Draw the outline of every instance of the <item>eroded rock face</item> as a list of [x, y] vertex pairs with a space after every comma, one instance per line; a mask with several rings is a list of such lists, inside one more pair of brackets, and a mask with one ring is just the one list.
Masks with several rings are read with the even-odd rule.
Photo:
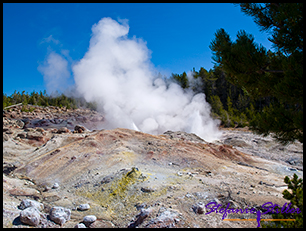
[[[220, 141], [213, 143], [206, 142], [196, 135], [178, 131], [169, 131], [159, 135], [152, 135], [128, 129], [98, 130], [84, 130], [80, 132], [72, 132], [77, 124], [89, 129], [93, 122], [101, 122], [103, 117], [80, 110], [59, 110], [52, 107], [40, 109], [22, 120], [26, 128], [22, 128], [14, 121], [18, 119], [18, 114], [3, 113], [3, 132], [6, 136], [3, 140], [3, 207], [4, 227], [24, 227], [24, 223], [13, 222], [21, 211], [33, 207], [25, 205], [34, 203], [24, 201], [22, 207], [20, 202], [26, 198], [42, 204], [39, 224], [35, 227], [57, 227], [72, 228], [76, 226], [99, 227], [216, 227], [257, 227], [256, 223], [244, 221], [236, 222], [222, 220], [222, 214], [213, 213], [205, 216], [205, 205], [211, 202], [242, 209], [248, 206], [259, 206], [268, 201], [281, 205], [288, 201], [282, 199], [282, 192], [285, 188], [283, 179], [287, 175], [291, 176], [295, 173], [302, 178], [302, 145], [298, 144], [284, 147], [278, 146], [269, 138], [259, 137], [246, 130], [224, 130], [224, 135]], [[89, 214], [95, 216], [95, 221], [87, 223], [82, 219]], [[246, 218], [255, 218], [246, 214]], [[276, 152], [281, 158], [277, 159]], [[32, 127], [38, 125], [43, 127]]]

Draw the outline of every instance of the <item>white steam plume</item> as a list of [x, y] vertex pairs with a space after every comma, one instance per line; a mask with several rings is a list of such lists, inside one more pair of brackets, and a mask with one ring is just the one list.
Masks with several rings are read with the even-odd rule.
[[43, 65], [38, 65], [38, 70], [42, 73], [44, 77], [44, 81], [48, 92], [53, 93], [57, 90], [59, 90], [63, 92], [67, 86], [70, 75], [68, 68], [68, 61], [58, 54], [53, 51], [48, 55], [48, 56]]
[[74, 78], [76, 91], [88, 101], [97, 101], [106, 118], [107, 123], [106, 128], [110, 129], [119, 127], [133, 129], [152, 134], [160, 134], [168, 130], [177, 131], [182, 131], [194, 133], [207, 141], [218, 139], [221, 133], [218, 129], [218, 121], [210, 118], [210, 106], [205, 100], [205, 95], [201, 93], [194, 96], [191, 90], [186, 92], [178, 84], [174, 83], [166, 84], [164, 80], [154, 76], [154, 69], [150, 59], [150, 52], [143, 40], [135, 38], [128, 38], [129, 27], [126, 20], [119, 23], [109, 18], [103, 18], [97, 24], [93, 25], [89, 49], [81, 60], [73, 65], [72, 69]]

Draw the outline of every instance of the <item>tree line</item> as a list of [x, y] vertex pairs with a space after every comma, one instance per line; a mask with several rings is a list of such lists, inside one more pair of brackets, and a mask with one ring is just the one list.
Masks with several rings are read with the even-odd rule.
[[271, 36], [267, 38], [272, 44], [273, 51], [267, 49], [261, 45], [256, 43], [253, 35], [243, 30], [238, 31], [236, 41], [232, 41], [229, 35], [224, 28], [218, 29], [209, 47], [212, 51], [212, 58], [217, 66], [222, 68], [226, 75], [228, 81], [237, 87], [242, 89], [249, 96], [256, 101], [263, 99], [269, 104], [264, 106], [256, 116], [250, 121], [251, 129], [260, 134], [266, 135], [271, 134], [281, 142], [286, 143], [297, 140], [303, 143], [303, 31], [303, 3], [266, 3], [262, 4], [254, 3], [240, 3], [241, 11], [248, 16], [253, 17], [254, 21], [262, 32], [266, 32]]
[[[57, 96], [49, 96], [46, 92], [46, 90], [38, 92], [33, 91], [32, 93], [28, 94], [28, 92], [22, 91], [21, 93], [16, 91], [10, 96], [6, 96], [8, 95], [3, 93], [3, 108], [16, 104], [21, 103], [24, 105], [31, 104], [31, 105], [44, 106], [44, 107], [49, 106], [65, 107], [68, 109], [75, 109], [81, 107], [88, 108], [92, 110], [97, 110], [97, 103], [95, 102], [86, 102], [85, 98], [78, 97], [80, 98], [67, 97], [66, 95], [57, 93], [55, 95]], [[23, 107], [22, 110], [27, 110], [26, 107]]]
[[211, 106], [212, 113], [211, 114], [213, 117], [221, 120], [221, 126], [228, 127], [243, 127], [248, 126], [250, 121], [261, 111], [264, 106], [269, 105], [270, 98], [269, 97], [256, 100], [250, 97], [244, 89], [234, 85], [227, 80], [227, 76], [223, 69], [218, 66], [214, 66], [214, 68], [207, 71], [205, 68], [201, 67], [199, 71], [195, 71], [195, 69], [188, 75], [185, 71], [181, 74], [176, 74], [172, 73], [170, 79], [180, 85], [184, 89], [191, 89], [195, 94], [200, 93], [204, 93], [207, 101]]

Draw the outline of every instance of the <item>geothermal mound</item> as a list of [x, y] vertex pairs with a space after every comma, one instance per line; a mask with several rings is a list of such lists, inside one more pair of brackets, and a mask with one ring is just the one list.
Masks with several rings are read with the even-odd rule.
[[[203, 206], [211, 202], [219, 203], [225, 206], [229, 203], [232, 208], [259, 208], [263, 203], [270, 202], [282, 205], [286, 202], [281, 193], [286, 187], [283, 180], [287, 174], [291, 177], [295, 173], [302, 177], [303, 169], [302, 144], [298, 143], [282, 146], [276, 143], [269, 137], [256, 136], [246, 129], [223, 129], [223, 138], [213, 143], [209, 143], [194, 134], [178, 131], [169, 131], [159, 135], [152, 135], [133, 130], [120, 128], [109, 130], [103, 130], [104, 116], [95, 112], [83, 109], [76, 110], [53, 107], [41, 108], [36, 106], [33, 112], [22, 112], [19, 106], [3, 112], [3, 227], [28, 227], [21, 213], [25, 206], [20, 205], [25, 198], [42, 203], [39, 220], [35, 227], [73, 227], [77, 226], [94, 227], [257, 227], [257, 221], [222, 221], [222, 214], [212, 213], [206, 215]], [[61, 206], [64, 211], [70, 211], [68, 217], [62, 222], [55, 222], [51, 212]], [[256, 218], [256, 214], [229, 214], [226, 218]], [[267, 214], [261, 218], [272, 218]]]

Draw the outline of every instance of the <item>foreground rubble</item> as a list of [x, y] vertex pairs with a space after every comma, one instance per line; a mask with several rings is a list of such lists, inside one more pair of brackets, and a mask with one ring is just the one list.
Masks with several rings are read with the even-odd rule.
[[[196, 135], [178, 131], [168, 131], [160, 135], [152, 135], [132, 130], [119, 128], [111, 130], [103, 130], [103, 116], [95, 112], [80, 109], [74, 110], [59, 109], [55, 107], [43, 108], [36, 107], [31, 113], [20, 112], [18, 106], [3, 113], [3, 227], [10, 227], [90, 227], [252, 227], [257, 227], [257, 221], [222, 221], [222, 214], [213, 213], [206, 215], [204, 205], [213, 202], [220, 203], [225, 206], [229, 203], [232, 208], [259, 208], [265, 201], [282, 205], [287, 201], [282, 198], [282, 192], [286, 187], [283, 180], [286, 175], [292, 176], [294, 172], [302, 178], [303, 169], [302, 144], [296, 143], [284, 147], [276, 143], [269, 137], [257, 136], [245, 129], [225, 129], [222, 139], [213, 143], [206, 142]], [[37, 219], [32, 224], [26, 224], [20, 213], [26, 209], [25, 204], [33, 205], [38, 204], [24, 199], [37, 200], [40, 209], [30, 209]], [[57, 208], [67, 213], [66, 217], [55, 222], [50, 217], [50, 212]], [[229, 214], [227, 218], [256, 218], [255, 214]], [[270, 218], [270, 215], [263, 215], [262, 218]]]

